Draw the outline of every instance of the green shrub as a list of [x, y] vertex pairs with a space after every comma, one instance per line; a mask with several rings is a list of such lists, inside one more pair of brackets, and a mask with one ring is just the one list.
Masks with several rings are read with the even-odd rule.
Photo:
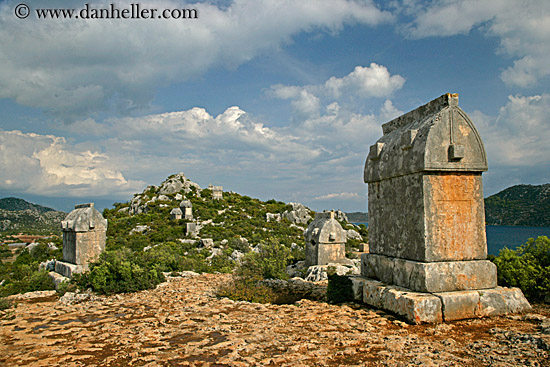
[[540, 236], [535, 241], [532, 237], [523, 245], [514, 250], [505, 248], [500, 251], [499, 255], [491, 260], [497, 265], [498, 275], [498, 283], [502, 286], [519, 287], [527, 298], [532, 301], [543, 301], [550, 293], [550, 239], [545, 236]]
[[251, 251], [244, 256], [241, 264], [237, 270], [237, 275], [249, 276], [253, 278], [268, 279], [287, 279], [286, 267], [292, 259], [291, 252], [289, 248], [281, 244], [277, 240], [271, 239], [271, 241], [267, 243], [261, 243], [258, 252]]
[[49, 276], [48, 272], [44, 270], [40, 271], [35, 270], [35, 266], [29, 265], [24, 265], [17, 268], [17, 272], [4, 286], [0, 287], [0, 296], [6, 296], [16, 294], [36, 291], [53, 290], [54, 286], [53, 282]]
[[11, 307], [12, 307], [12, 302], [6, 298], [2, 297], [0, 297], [0, 311], [3, 311]]
[[327, 301], [331, 303], [340, 303], [353, 301], [353, 296], [352, 283], [349, 277], [345, 275], [341, 276], [336, 274], [330, 267], [328, 271]]
[[147, 264], [138, 257], [129, 249], [121, 249], [115, 251], [103, 253], [100, 257], [99, 261], [90, 265], [90, 271], [82, 274], [77, 275], [74, 279], [79, 286], [85, 288], [92, 288], [96, 293], [107, 294], [131, 292], [152, 288], [166, 279], [157, 265]]
[[243, 301], [259, 303], [273, 303], [277, 296], [273, 290], [267, 286], [261, 283], [261, 277], [257, 276], [243, 275], [239, 276], [235, 275], [230, 283], [223, 285], [218, 289], [217, 294], [218, 297], [225, 297], [237, 301]]

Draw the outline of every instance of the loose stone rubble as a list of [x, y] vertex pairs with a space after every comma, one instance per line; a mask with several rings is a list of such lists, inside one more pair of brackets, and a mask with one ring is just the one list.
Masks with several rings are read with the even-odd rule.
[[458, 104], [458, 94], [446, 94], [424, 105], [383, 125], [383, 136], [371, 147], [365, 165], [364, 178], [368, 186], [369, 238], [369, 253], [361, 255], [363, 277], [353, 278], [354, 286], [364, 290], [357, 297], [367, 304], [394, 312], [416, 323], [445, 321], [526, 311], [531, 307], [520, 290], [497, 287], [496, 265], [487, 260], [487, 250], [481, 173], [487, 170], [487, 161], [483, 143], [474, 125]]
[[169, 281], [152, 290], [120, 295], [91, 297], [86, 300], [68, 295], [67, 304], [60, 302], [54, 291], [9, 297], [18, 303], [16, 307], [0, 312], [0, 365], [7, 366], [290, 366], [494, 366], [505, 367], [549, 365], [550, 336], [547, 332], [550, 307], [536, 304], [532, 313], [521, 316], [499, 316], [491, 318], [455, 321], [447, 324], [410, 325], [384, 311], [357, 304], [332, 305], [322, 301], [302, 300], [292, 304], [275, 305], [238, 302], [215, 297], [217, 287], [230, 280], [230, 276], [221, 274], [181, 274], [186, 277], [169, 277]]

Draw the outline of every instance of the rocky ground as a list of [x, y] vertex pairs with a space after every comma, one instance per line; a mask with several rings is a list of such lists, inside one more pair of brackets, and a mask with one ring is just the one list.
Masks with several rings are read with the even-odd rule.
[[387, 313], [356, 304], [331, 305], [321, 301], [302, 300], [288, 305], [261, 305], [215, 298], [216, 287], [229, 280], [227, 275], [205, 274], [180, 278], [173, 278], [150, 291], [106, 297], [94, 297], [84, 300], [65, 298], [62, 303], [55, 294], [46, 292], [19, 297], [17, 306], [0, 314], [0, 365], [13, 366], [289, 366], [403, 366], [412, 365], [435, 366], [550, 366], [550, 307], [536, 304], [530, 314], [461, 321], [437, 325], [408, 325]]

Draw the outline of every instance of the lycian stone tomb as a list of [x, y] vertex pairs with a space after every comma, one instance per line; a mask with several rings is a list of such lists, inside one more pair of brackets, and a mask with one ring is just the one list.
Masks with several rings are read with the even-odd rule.
[[63, 276], [70, 277], [75, 273], [80, 273], [89, 270], [88, 263], [95, 261], [105, 249], [106, 240], [107, 220], [103, 218], [100, 212], [95, 208], [93, 203], [76, 205], [74, 210], [70, 212], [62, 222], [63, 240], [63, 262], [57, 261], [55, 265], [55, 271]]
[[183, 200], [180, 204], [180, 209], [182, 210], [184, 219], [193, 219], [192, 209], [192, 205], [191, 201], [187, 200]]
[[306, 246], [306, 257], [305, 261], [307, 266], [320, 265], [326, 265], [330, 263], [341, 263], [345, 261], [345, 252], [346, 234], [339, 222], [335, 219], [335, 215], [334, 211], [317, 213], [314, 219], [307, 228], [304, 234]]
[[530, 307], [520, 290], [497, 287], [497, 267], [487, 259], [483, 194], [481, 173], [488, 169], [485, 150], [479, 134], [466, 113], [458, 106], [458, 94], [446, 94], [383, 125], [383, 136], [371, 147], [365, 164], [364, 179], [368, 187], [369, 238], [370, 252], [361, 256], [362, 278], [354, 279], [356, 296], [371, 305], [398, 313], [415, 323], [444, 321], [522, 311]]
[[172, 220], [177, 220], [182, 219], [183, 215], [183, 213], [181, 209], [179, 208], [175, 208], [170, 211], [170, 215]]
[[223, 199], [223, 186], [216, 186], [210, 185], [209, 184], [208, 189], [210, 189], [212, 193], [212, 199], [219, 200]]

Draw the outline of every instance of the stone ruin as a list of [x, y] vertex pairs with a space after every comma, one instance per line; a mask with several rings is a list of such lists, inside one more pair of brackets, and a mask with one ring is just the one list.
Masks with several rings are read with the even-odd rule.
[[175, 208], [170, 211], [170, 215], [172, 220], [177, 220], [182, 219], [183, 215], [183, 214], [182, 210], [178, 207], [179, 208]]
[[193, 219], [192, 209], [192, 205], [191, 201], [187, 200], [183, 200], [179, 205], [181, 210], [183, 214], [183, 218], [188, 220]]
[[481, 173], [488, 169], [484, 146], [478, 132], [465, 112], [458, 108], [458, 94], [446, 94], [383, 125], [383, 136], [371, 147], [365, 164], [364, 179], [368, 186], [368, 200], [370, 252], [361, 256], [361, 276], [353, 279], [355, 297], [370, 305], [397, 313], [414, 323], [431, 323], [525, 311], [531, 307], [519, 289], [497, 287], [497, 267], [487, 259], [484, 208]]
[[209, 191], [210, 189], [212, 193], [212, 199], [217, 200], [219, 200], [223, 199], [223, 186], [214, 186], [210, 184], [208, 187]]
[[68, 214], [66, 218], [62, 221], [63, 241], [63, 262], [59, 261], [55, 262], [55, 271], [60, 274], [66, 277], [71, 277], [72, 274], [84, 272], [89, 270], [88, 264], [97, 259], [100, 254], [105, 250], [107, 225], [107, 220], [103, 218], [102, 214], [95, 208], [93, 203], [76, 205], [74, 210]]
[[322, 265], [326, 265], [330, 263], [343, 263], [346, 259], [345, 255], [346, 233], [340, 224], [335, 218], [335, 211], [325, 212], [316, 213], [315, 219], [311, 222], [304, 233], [306, 248], [306, 266]]

